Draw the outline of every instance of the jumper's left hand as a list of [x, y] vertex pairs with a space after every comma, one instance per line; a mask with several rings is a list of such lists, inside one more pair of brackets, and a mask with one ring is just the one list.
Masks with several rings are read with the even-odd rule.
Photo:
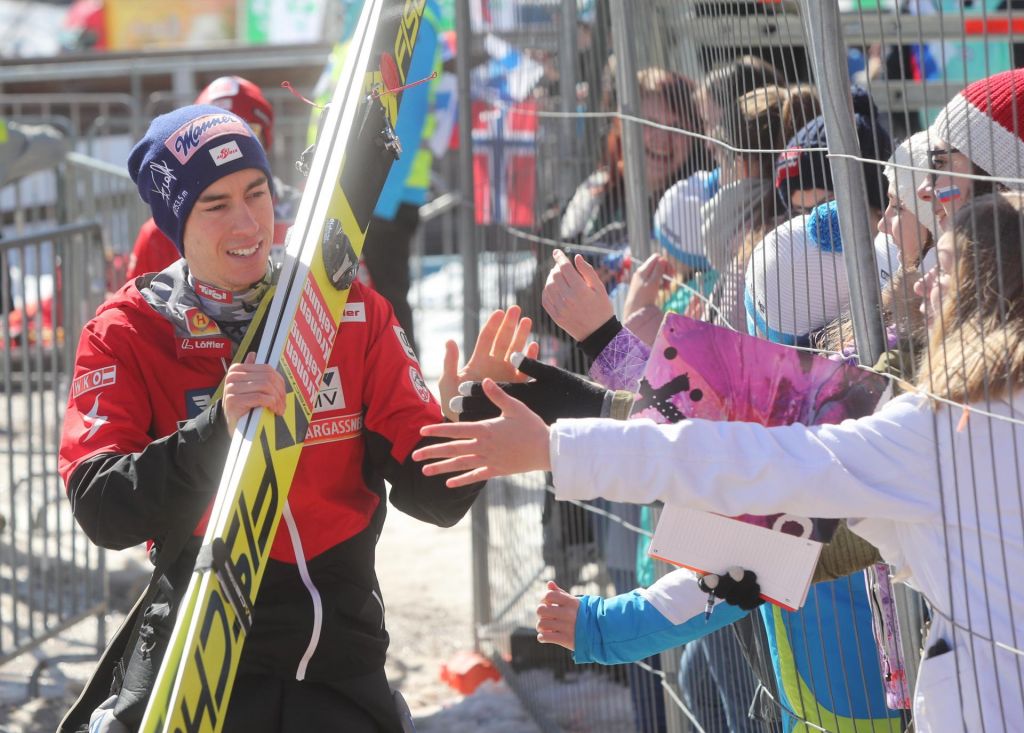
[[445, 481], [448, 488], [456, 488], [492, 478], [537, 470], [550, 470], [549, 429], [541, 419], [521, 402], [508, 395], [490, 378], [483, 381], [484, 394], [501, 410], [501, 415], [493, 419], [469, 423], [442, 423], [423, 427], [420, 432], [422, 436], [448, 438], [449, 442], [435, 444], [415, 450], [411, 455], [415, 461], [435, 461], [422, 467], [424, 475], [431, 476], [449, 473], [459, 473]]
[[539, 345], [535, 342], [528, 343], [532, 326], [531, 318], [521, 318], [520, 306], [512, 305], [507, 311], [495, 310], [481, 329], [471, 356], [465, 365], [459, 369], [459, 350], [454, 341], [447, 341], [442, 375], [438, 383], [442, 411], [449, 420], [458, 421], [458, 416], [449, 409], [450, 400], [458, 394], [459, 384], [465, 381], [480, 381], [487, 377], [502, 382], [525, 382], [528, 377], [517, 370], [510, 360], [512, 353], [523, 352], [535, 359], [539, 351]]

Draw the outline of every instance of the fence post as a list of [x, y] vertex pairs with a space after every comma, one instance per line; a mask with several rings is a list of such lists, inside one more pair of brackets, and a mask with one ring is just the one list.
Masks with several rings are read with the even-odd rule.
[[[634, 120], [622, 119], [623, 141], [624, 178], [629, 247], [633, 257], [639, 261], [647, 257], [651, 252], [650, 229], [650, 214], [647, 203], [646, 188], [645, 158], [642, 125]], [[616, 84], [619, 114], [640, 117], [640, 104], [637, 80], [635, 37], [633, 14], [637, 10], [626, 0], [611, 0], [610, 7], [612, 34], [616, 63]]]
[[[886, 349], [884, 326], [880, 313], [880, 291], [873, 245], [874, 230], [871, 226], [863, 167], [860, 162], [844, 157], [830, 157], [840, 216], [840, 228], [851, 299], [850, 305], [858, 357], [862, 364], [872, 366]], [[800, 0], [801, 15], [812, 67], [825, 119], [829, 153], [860, 156], [859, 144], [854, 124], [846, 53], [837, 3], [823, 0]], [[916, 661], [920, 653], [923, 623], [920, 594], [900, 584], [894, 594], [899, 620], [908, 685], [912, 691], [916, 683]]]
[[845, 47], [837, 2], [830, 0], [801, 0], [800, 7], [805, 36], [809, 49], [812, 69], [824, 116], [831, 167], [836, 185], [836, 197], [840, 218], [840, 230], [850, 292], [850, 306], [858, 355], [862, 364], [874, 365], [886, 347], [879, 309], [880, 295], [873, 248], [874, 229], [871, 225], [863, 166], [860, 162], [844, 157], [831, 157], [837, 155], [860, 156], [860, 148], [853, 120], [853, 110]]
[[[456, 10], [458, 98], [459, 146], [459, 181], [461, 196], [458, 218], [459, 250], [463, 266], [463, 351], [467, 354], [471, 352], [479, 331], [480, 299], [478, 276], [478, 255], [476, 245], [474, 218], [474, 198], [472, 148], [472, 119], [470, 73], [470, 59], [472, 47], [469, 0], [458, 0]], [[491, 617], [488, 553], [489, 538], [487, 496], [485, 491], [479, 494], [471, 510], [472, 579], [473, 587], [473, 625], [474, 647], [479, 650], [479, 629], [490, 621]]]
[[574, 132], [575, 120], [571, 116], [576, 110], [577, 18], [577, 7], [576, 0], [562, 0], [561, 15], [561, 35], [559, 53], [559, 70], [560, 110], [564, 115], [560, 124], [561, 149], [560, 154], [563, 163], [560, 167], [560, 194], [564, 206], [572, 198], [577, 182], [577, 168], [578, 162], [576, 136]]

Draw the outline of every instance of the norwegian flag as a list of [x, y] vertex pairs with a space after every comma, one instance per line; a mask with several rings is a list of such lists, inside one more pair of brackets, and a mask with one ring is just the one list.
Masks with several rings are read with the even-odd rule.
[[535, 102], [529, 101], [502, 106], [496, 106], [480, 101], [473, 101], [473, 136], [474, 200], [477, 223], [482, 225], [499, 223], [519, 227], [531, 228], [534, 224], [534, 206], [536, 183], [536, 141], [538, 126], [537, 107]]

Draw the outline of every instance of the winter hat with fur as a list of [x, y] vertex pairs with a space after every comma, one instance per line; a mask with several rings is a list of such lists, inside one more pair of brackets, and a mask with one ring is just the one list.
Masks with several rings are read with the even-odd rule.
[[1024, 183], [1010, 181], [1024, 178], [1024, 82], [1024, 68], [1002, 72], [969, 84], [948, 103], [939, 114], [929, 130], [933, 146], [938, 139], [946, 142], [1004, 185], [1013, 190], [1024, 191]]
[[268, 185], [272, 186], [272, 175], [263, 147], [251, 129], [240, 117], [221, 108], [207, 105], [194, 105], [178, 109], [154, 119], [145, 135], [131, 151], [128, 161], [128, 171], [142, 198], [149, 206], [156, 224], [182, 254], [185, 224], [197, 199], [205, 189], [223, 177], [245, 169], [259, 169], [267, 175]]

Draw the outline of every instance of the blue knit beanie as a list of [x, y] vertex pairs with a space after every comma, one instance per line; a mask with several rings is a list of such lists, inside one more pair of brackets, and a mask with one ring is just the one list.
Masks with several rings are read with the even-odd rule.
[[[775, 168], [775, 187], [787, 212], [791, 209], [791, 194], [796, 191], [817, 188], [835, 191], [828, 154], [812, 149], [828, 147], [824, 117], [819, 116], [800, 129], [787, 144], [787, 150], [778, 157]], [[892, 152], [892, 141], [889, 134], [876, 117], [870, 117], [855, 111], [854, 122], [861, 157], [880, 162], [863, 164], [868, 204], [877, 209], [883, 209], [887, 202], [887, 185], [882, 176], [882, 167]], [[865, 109], [863, 99], [854, 94], [855, 109]]]
[[142, 198], [150, 207], [155, 223], [184, 256], [183, 237], [186, 222], [195, 203], [205, 189], [223, 177], [245, 169], [259, 169], [267, 175], [268, 183], [272, 188], [272, 176], [266, 155], [258, 139], [248, 125], [238, 116], [218, 107], [207, 105], [191, 105], [155, 118], [144, 136], [131, 151], [128, 161], [128, 171]]

